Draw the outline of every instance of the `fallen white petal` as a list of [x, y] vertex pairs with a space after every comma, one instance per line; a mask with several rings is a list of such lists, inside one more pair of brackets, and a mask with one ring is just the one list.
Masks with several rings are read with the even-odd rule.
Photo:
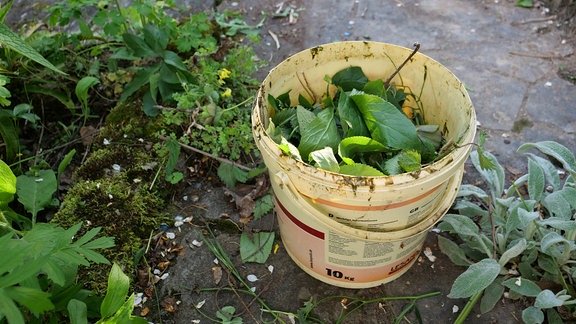
[[203, 242], [201, 241], [193, 240], [192, 244], [197, 247], [201, 247], [203, 244]]
[[452, 309], [453, 313], [457, 313], [459, 311], [459, 307], [456, 305], [454, 305]]
[[272, 273], [273, 273], [274, 269], [274, 266], [273, 265], [269, 265], [268, 268], [269, 272]]
[[203, 300], [199, 302], [194, 306], [199, 309], [205, 304], [206, 300]]
[[252, 287], [249, 289], [253, 292], [257, 291], [256, 290], [256, 287]]
[[515, 280], [515, 285], [520, 286], [521, 286], [522, 283], [521, 278], [522, 277], [518, 277], [516, 281]]
[[159, 278], [162, 280], [164, 280], [168, 278], [169, 277], [169, 273], [165, 273]]
[[434, 256], [430, 248], [428, 247], [426, 247], [424, 251], [424, 255], [432, 262], [434, 262], [436, 260], [436, 256]]
[[251, 274], [247, 276], [248, 281], [253, 282], [257, 281], [258, 279], [259, 278], [255, 275]]
[[167, 232], [166, 235], [167, 238], [170, 239], [174, 239], [175, 237], [175, 233], [171, 232]]

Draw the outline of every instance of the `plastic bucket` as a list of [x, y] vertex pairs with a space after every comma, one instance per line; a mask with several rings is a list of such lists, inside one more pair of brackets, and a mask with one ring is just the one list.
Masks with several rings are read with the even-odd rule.
[[290, 256], [297, 265], [311, 276], [331, 285], [347, 288], [365, 288], [372, 287], [392, 281], [407, 271], [417, 259], [429, 230], [446, 212], [450, 207], [457, 194], [463, 171], [459, 170], [455, 176], [450, 180], [442, 198], [442, 203], [436, 207], [426, 219], [414, 226], [402, 230], [390, 232], [373, 232], [356, 229], [345, 225], [324, 216], [305, 201], [299, 194], [283, 170], [271, 175], [271, 183], [276, 198], [275, 205], [281, 235], [284, 246]]
[[[271, 176], [281, 171], [290, 179], [299, 200], [305, 202], [318, 212], [318, 217], [329, 218], [342, 224], [362, 230], [383, 232], [403, 230], [420, 223], [433, 215], [440, 205], [452, 204], [453, 200], [446, 202], [446, 193], [470, 153], [471, 145], [459, 145], [440, 160], [415, 172], [392, 176], [370, 177], [349, 176], [321, 170], [286, 155], [266, 132], [269, 121], [267, 99], [268, 95], [278, 96], [289, 91], [292, 103], [297, 104], [298, 95], [314, 96], [317, 101], [325, 94], [327, 85], [323, 78], [351, 66], [360, 66], [369, 79], [387, 79], [412, 51], [406, 48], [383, 43], [369, 42], [340, 42], [320, 46], [295, 54], [281, 63], [268, 74], [258, 92], [252, 115], [252, 127], [255, 140]], [[472, 103], [463, 84], [445, 67], [423, 54], [417, 53], [392, 82], [409, 86], [420, 97], [427, 123], [439, 125], [446, 139], [456, 144], [472, 143], [475, 135], [476, 118]], [[281, 200], [284, 205], [294, 203]]]

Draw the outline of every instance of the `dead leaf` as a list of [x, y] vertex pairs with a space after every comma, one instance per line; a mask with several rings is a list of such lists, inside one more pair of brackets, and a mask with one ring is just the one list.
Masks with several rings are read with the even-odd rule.
[[231, 196], [236, 206], [239, 211], [240, 216], [243, 218], [249, 217], [253, 212], [256, 205], [255, 200], [261, 197], [268, 192], [270, 185], [265, 175], [261, 175], [256, 178], [255, 184], [251, 185], [240, 185], [232, 190], [224, 187], [224, 193], [229, 196]]
[[92, 126], [84, 126], [80, 128], [79, 132], [82, 139], [82, 142], [84, 146], [86, 146], [90, 145], [93, 141], [94, 137], [97, 132], [96, 128]]
[[177, 310], [177, 301], [175, 297], [169, 297], [165, 299], [159, 304], [168, 312], [171, 313], [175, 313]]
[[220, 280], [221, 281], [223, 273], [222, 268], [219, 266], [214, 266], [213, 268], [212, 266], [212, 271], [215, 284], [219, 284]]
[[140, 313], [140, 316], [143, 317], [147, 316], [149, 312], [150, 311], [148, 307], [145, 307], [145, 309], [144, 307]]

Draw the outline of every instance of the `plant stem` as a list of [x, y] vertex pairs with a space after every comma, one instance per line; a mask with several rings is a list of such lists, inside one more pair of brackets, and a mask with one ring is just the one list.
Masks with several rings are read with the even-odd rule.
[[420, 44], [416, 42], [415, 44], [414, 42], [414, 47], [415, 47], [411, 54], [406, 58], [402, 64], [400, 64], [400, 65], [385, 82], [384, 84], [386, 89], [387, 88], [388, 88], [392, 79], [395, 77], [404, 66], [418, 51], [420, 47]]
[[455, 321], [454, 324], [460, 324], [464, 323], [470, 312], [474, 306], [480, 298], [482, 296], [483, 290], [482, 290], [471, 297], [469, 301], [467, 303], [464, 308]]

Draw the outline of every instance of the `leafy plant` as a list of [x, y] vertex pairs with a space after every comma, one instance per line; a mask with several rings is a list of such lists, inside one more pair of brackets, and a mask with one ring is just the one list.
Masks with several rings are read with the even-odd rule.
[[311, 162], [321, 169], [344, 174], [370, 176], [391, 175], [419, 170], [422, 164], [429, 163], [436, 159], [443, 140], [442, 135], [437, 125], [420, 125], [423, 121], [422, 107], [409, 107], [410, 97], [415, 103], [420, 101], [407, 88], [400, 86], [390, 86], [381, 80], [369, 81], [360, 67], [352, 66], [336, 73], [331, 79], [327, 77], [328, 83], [338, 87], [334, 98], [327, 97], [322, 104], [310, 102], [302, 95], [299, 96], [299, 105], [295, 108], [290, 106], [288, 92], [275, 98], [269, 94], [268, 100], [269, 106], [274, 110], [268, 132], [286, 153], [306, 162]]
[[[483, 169], [478, 152], [472, 152], [471, 161], [486, 182], [487, 191], [474, 185], [462, 185], [459, 194], [460, 198], [455, 207], [459, 214], [447, 214], [438, 227], [444, 231], [456, 235], [461, 241], [457, 243], [439, 236], [439, 247], [455, 264], [468, 266], [467, 270], [457, 278], [448, 297], [457, 298], [471, 298], [456, 322], [462, 322], [477, 301], [481, 300], [480, 309], [482, 313], [490, 311], [507, 290], [511, 299], [523, 296], [535, 298], [534, 304], [523, 311], [522, 316], [525, 323], [543, 323], [545, 312], [549, 319], [559, 318], [556, 308], [565, 307], [574, 315], [576, 302], [574, 284], [576, 277], [576, 223], [573, 218], [576, 211], [576, 160], [573, 153], [553, 140], [521, 145], [517, 151], [526, 152], [528, 160], [528, 173], [515, 180], [509, 187], [505, 187], [505, 170], [491, 153], [483, 152], [493, 165], [493, 169]], [[561, 173], [550, 160], [529, 152], [530, 149], [536, 149], [564, 167]], [[558, 287], [551, 289], [543, 289], [537, 284], [544, 281], [554, 282]], [[568, 175], [563, 181], [560, 176], [563, 171]]]

